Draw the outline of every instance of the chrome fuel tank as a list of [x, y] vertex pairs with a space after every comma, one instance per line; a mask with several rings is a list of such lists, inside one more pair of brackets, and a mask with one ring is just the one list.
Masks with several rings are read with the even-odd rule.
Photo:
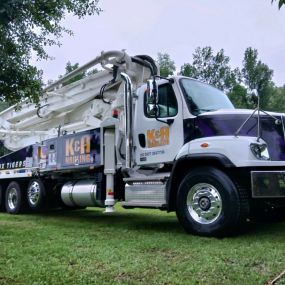
[[105, 201], [96, 199], [97, 195], [97, 189], [98, 189], [95, 181], [90, 179], [86, 180], [72, 181], [70, 181], [64, 184], [61, 190], [61, 198], [64, 204], [71, 207], [76, 207], [97, 206], [101, 207], [104, 206], [104, 202]]

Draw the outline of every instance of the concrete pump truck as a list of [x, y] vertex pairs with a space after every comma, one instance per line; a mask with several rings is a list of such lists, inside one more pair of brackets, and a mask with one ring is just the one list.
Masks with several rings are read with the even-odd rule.
[[[205, 83], [184, 76], [161, 77], [153, 59], [146, 55], [129, 56], [125, 51], [110, 51], [101, 53], [98, 57], [45, 88], [39, 106], [25, 101], [20, 103], [20, 108], [10, 107], [0, 113], [0, 140], [6, 152], [0, 159], [0, 209], [11, 214], [17, 214], [27, 210], [38, 211], [52, 205], [64, 205], [71, 208], [82, 207], [104, 207], [106, 212], [113, 212], [115, 203], [119, 201], [124, 208], [144, 207], [176, 212], [179, 221], [186, 232], [206, 236], [223, 236], [235, 232], [254, 217], [271, 216], [285, 217], [285, 118], [283, 114], [263, 112], [258, 106], [256, 110], [237, 110], [223, 92]], [[102, 70], [71, 83], [73, 77], [98, 64], [102, 65]]]

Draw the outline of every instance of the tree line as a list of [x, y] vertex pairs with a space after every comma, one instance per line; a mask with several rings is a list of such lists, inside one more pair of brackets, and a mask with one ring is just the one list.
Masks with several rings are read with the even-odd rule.
[[[245, 50], [242, 63], [242, 67], [233, 69], [230, 65], [230, 57], [226, 55], [223, 49], [215, 53], [212, 47], [207, 46], [205, 47], [197, 47], [192, 56], [192, 61], [188, 63], [184, 63], [177, 72], [175, 64], [169, 54], [159, 52], [156, 61], [159, 67], [161, 76], [166, 77], [176, 74], [194, 78], [214, 86], [224, 91], [228, 96], [236, 108], [251, 109], [256, 108], [257, 94], [260, 99], [260, 108], [271, 111], [285, 112], [285, 83], [283, 87], [277, 87], [273, 81], [273, 70], [270, 68], [258, 58], [258, 50], [250, 47]], [[66, 83], [67, 84], [71, 83], [98, 71], [96, 68], [90, 72], [80, 74]], [[65, 69], [65, 75], [79, 67], [78, 63], [73, 64], [68, 60]]]
[[[236, 108], [243, 108], [248, 109], [255, 108], [256, 104], [255, 97], [252, 95], [258, 93], [260, 100], [260, 108], [272, 111], [285, 112], [285, 84], [281, 87], [277, 87], [273, 81], [273, 70], [270, 68], [258, 58], [258, 50], [250, 47], [245, 50], [242, 63], [242, 67], [233, 69], [230, 65], [230, 58], [225, 53], [223, 49], [215, 53], [211, 47], [198, 47], [193, 54], [192, 61], [182, 65], [177, 73], [184, 76], [188, 76], [210, 84], [224, 91], [228, 96]], [[160, 67], [160, 75], [166, 77], [174, 74], [176, 70], [175, 64], [168, 53], [158, 53], [158, 57], [157, 61]]]
[[[156, 61], [160, 69], [160, 75], [166, 77], [176, 74], [191, 77], [212, 85], [224, 91], [228, 96], [236, 108], [252, 109], [256, 107], [256, 101], [252, 93], [258, 93], [260, 100], [260, 105], [262, 109], [272, 111], [285, 112], [285, 83], [283, 87], [277, 87], [273, 81], [273, 70], [270, 68], [258, 58], [258, 51], [250, 47], [245, 50], [242, 63], [242, 67], [233, 69], [230, 65], [230, 57], [226, 55], [223, 49], [215, 53], [212, 47], [207, 46], [205, 47], [197, 47], [190, 62], [185, 63], [177, 70], [174, 62], [168, 53], [158, 53]], [[95, 69], [89, 72], [77, 75], [76, 77], [65, 83], [66, 84], [79, 80], [91, 74], [99, 71]], [[65, 70], [65, 75], [79, 67], [78, 63], [73, 64], [69, 61], [66, 65]], [[0, 102], [0, 111], [8, 106], [7, 102]], [[49, 83], [53, 82], [50, 79]]]
[[[37, 60], [45, 60], [50, 58], [46, 51], [46, 47], [56, 45], [61, 46], [60, 39], [63, 34], [67, 34], [72, 35], [72, 31], [62, 25], [62, 21], [68, 13], [76, 17], [81, 18], [98, 14], [102, 12], [99, 6], [99, 0], [66, 0], [62, 1], [46, 0], [29, 1], [23, 0], [1, 0], [0, 6], [0, 105], [5, 103], [11, 105], [26, 100], [30, 102], [39, 103], [41, 93], [43, 88], [42, 71], [30, 63], [33, 55]], [[257, 60], [257, 53], [254, 49], [250, 49], [246, 54], [250, 57], [248, 61], [249, 66], [239, 71], [230, 70], [227, 62], [228, 58], [224, 54], [223, 49], [215, 55], [210, 47], [197, 49], [192, 64], [186, 64], [181, 68], [180, 73], [198, 77], [204, 80], [212, 80], [211, 83], [225, 90], [229, 96], [235, 98], [237, 106], [250, 106], [247, 95], [243, 95], [252, 84], [257, 84], [254, 74], [251, 74], [250, 68], [253, 68], [263, 79], [259, 82], [260, 86], [257, 86], [262, 95], [262, 100], [267, 102], [269, 108], [280, 107], [272, 98], [281, 98], [285, 88], [277, 88], [272, 86], [272, 75], [270, 69]], [[199, 60], [205, 59], [205, 63], [209, 65], [209, 70], [199, 68]], [[278, 4], [279, 9], [284, 6], [285, 0], [269, 0], [273, 4]], [[219, 63], [218, 74], [213, 75], [212, 70], [216, 70], [215, 63]], [[274, 96], [268, 96], [270, 90]], [[209, 62], [214, 58], [215, 62]], [[162, 58], [167, 55], [161, 54]], [[244, 87], [244, 83], [249, 84]], [[239, 94], [239, 96], [234, 96], [234, 94]]]

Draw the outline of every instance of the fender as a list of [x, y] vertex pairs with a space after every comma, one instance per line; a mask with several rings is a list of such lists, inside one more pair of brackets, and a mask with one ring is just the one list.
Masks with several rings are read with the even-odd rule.
[[182, 181], [189, 169], [199, 166], [206, 165], [212, 165], [216, 166], [220, 168], [232, 168], [237, 167], [229, 158], [222, 154], [218, 153], [197, 153], [193, 154], [188, 154], [183, 156], [176, 160], [173, 166], [172, 170], [168, 184], [166, 193], [167, 209], [169, 211], [175, 210], [176, 200], [176, 195], [181, 181]]
[[[265, 166], [269, 166], [273, 161], [269, 160], [258, 159], [253, 153], [250, 146], [252, 144], [261, 143], [259, 144], [268, 145], [262, 138], [241, 136], [215, 136], [213, 137], [206, 137], [193, 140], [187, 143], [181, 148], [176, 157], [177, 161], [181, 158], [190, 154], [195, 154], [199, 156], [214, 154], [219, 154], [223, 155], [233, 162], [236, 167], [250, 167], [254, 166], [258, 167]], [[274, 161], [275, 166], [277, 162], [280, 165], [284, 165], [284, 161]]]

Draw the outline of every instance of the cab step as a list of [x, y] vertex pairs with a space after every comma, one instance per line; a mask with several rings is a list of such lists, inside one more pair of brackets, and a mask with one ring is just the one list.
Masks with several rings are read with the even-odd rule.
[[125, 201], [120, 204], [124, 207], [135, 207], [158, 208], [166, 208], [166, 185], [169, 178], [168, 173], [167, 175], [163, 174], [164, 175], [154, 175], [132, 178], [124, 178], [125, 186]]

